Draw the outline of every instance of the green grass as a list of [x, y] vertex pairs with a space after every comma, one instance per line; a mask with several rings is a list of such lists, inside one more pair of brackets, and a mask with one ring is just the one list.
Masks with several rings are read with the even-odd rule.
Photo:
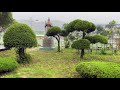
[[[71, 50], [67, 49], [69, 50], [64, 50], [63, 52], [59, 53], [55, 51], [47, 51], [31, 50], [27, 50], [28, 54], [29, 52], [33, 58], [33, 62], [31, 64], [27, 65], [22, 65], [16, 70], [15, 71], [8, 74], [8, 73], [0, 77], [3, 78], [65, 78], [70, 77], [68, 78], [74, 77], [74, 76], [76, 73], [75, 68], [77, 64], [80, 60], [79, 59], [78, 55], [74, 54], [75, 52], [75, 50]], [[7, 51], [6, 54], [9, 54], [9, 51]], [[4, 53], [0, 53], [1, 55]], [[14, 53], [13, 50], [12, 53]], [[11, 54], [10, 55], [11, 57]]]
[[96, 51], [92, 51], [94, 52], [89, 54], [87, 52], [85, 56], [84, 59], [85, 60], [89, 60], [87, 61], [93, 60], [97, 60], [104, 61], [113, 62], [120, 63], [120, 51], [118, 52], [116, 53], [118, 54], [112, 54], [112, 51], [108, 50], [107, 52], [106, 50], [107, 54], [106, 55], [102, 55], [99, 50], [96, 54]]
[[[81, 60], [76, 52], [76, 50], [72, 49], [63, 49], [61, 53], [59, 53], [55, 50], [56, 51], [47, 51], [35, 49], [34, 48], [32, 49], [27, 49], [27, 53], [29, 53], [32, 57], [32, 63], [30, 64], [25, 65], [21, 65], [14, 71], [10, 73], [7, 73], [1, 76], [0, 77], [1, 78], [76, 78], [78, 74], [75, 69], [78, 64], [83, 61], [99, 60], [113, 62], [120, 63], [120, 56], [119, 54], [115, 55], [112, 54], [102, 55], [98, 53], [97, 55], [95, 52], [95, 50], [92, 54], [88, 54], [87, 50], [84, 59]], [[15, 58], [15, 54], [14, 49], [12, 50], [7, 51], [3, 52], [0, 52], [0, 57], [10, 57]]]

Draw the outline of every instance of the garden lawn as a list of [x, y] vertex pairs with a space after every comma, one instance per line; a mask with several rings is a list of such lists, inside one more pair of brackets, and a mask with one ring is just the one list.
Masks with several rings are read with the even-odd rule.
[[[1, 75], [0, 74], [0, 78], [74, 78], [78, 77], [78, 74], [75, 69], [78, 64], [83, 61], [88, 61], [97, 60], [111, 62], [120, 63], [120, 55], [114, 55], [110, 54], [106, 55], [96, 54], [95, 51], [91, 54], [88, 54], [87, 50], [84, 59], [81, 60], [79, 56], [76, 52], [76, 50], [70, 49], [65, 49], [61, 51], [63, 52], [51, 51], [38, 50], [38, 48], [34, 49], [27, 49], [27, 53], [29, 53], [32, 57], [33, 58], [32, 63], [25, 65], [20, 65], [15, 71]], [[7, 50], [9, 51], [1, 52], [0, 53], [0, 57], [10, 57], [15, 58], [15, 54], [14, 50]]]
[[[28, 48], [27, 53], [31, 54], [31, 55], [33, 58], [33, 62], [31, 64], [27, 65], [22, 65], [17, 69], [14, 71], [10, 73], [7, 73], [1, 76], [0, 77], [3, 78], [68, 78], [75, 77], [76, 73], [75, 68], [77, 64], [80, 61], [78, 55], [75, 54], [75, 50], [69, 50], [71, 49], [65, 50], [64, 51], [60, 53], [55, 51], [45, 51], [39, 50], [29, 49]], [[0, 52], [0, 55], [1, 57], [5, 55], [5, 56], [9, 57], [13, 56], [11, 57], [15, 58], [15, 53], [12, 49], [11, 51]]]

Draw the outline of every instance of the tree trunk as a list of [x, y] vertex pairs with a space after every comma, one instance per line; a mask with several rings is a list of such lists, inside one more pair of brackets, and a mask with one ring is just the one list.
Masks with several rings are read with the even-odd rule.
[[104, 45], [104, 52], [105, 50], [105, 43]]
[[18, 55], [20, 56], [21, 55], [25, 55], [25, 49], [23, 48], [18, 48]]
[[80, 50], [78, 48], [77, 52], [79, 56], [80, 53]]
[[112, 35], [112, 55], [114, 52], [113, 41], [113, 32]]
[[82, 39], [84, 39], [86, 34], [83, 30], [83, 35]]
[[91, 54], [93, 49], [93, 44], [92, 43]]
[[96, 45], [96, 54], [97, 52], [98, 47], [97, 46], [97, 42]]
[[60, 40], [58, 40], [58, 52], [60, 52]]
[[92, 53], [92, 48], [90, 52]]
[[84, 54], [84, 49], [81, 49], [81, 53], [80, 58], [84, 59], [83, 58]]
[[60, 36], [58, 35], [54, 36], [53, 35], [54, 39], [55, 37], [58, 42], [58, 52], [60, 52]]
[[[80, 58], [83, 58], [84, 54], [84, 49], [81, 49], [81, 53]], [[86, 34], [84, 30], [83, 32], [83, 36], [82, 39], [84, 39]]]

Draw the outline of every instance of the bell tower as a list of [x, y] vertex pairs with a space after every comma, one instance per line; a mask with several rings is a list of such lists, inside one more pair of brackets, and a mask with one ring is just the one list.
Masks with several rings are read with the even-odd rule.
[[52, 27], [52, 23], [51, 22], [49, 17], [47, 23], [45, 20], [45, 31], [46, 33], [48, 29]]
[[[43, 50], [54, 50], [54, 39], [53, 38], [49, 36], [49, 37], [45, 35], [43, 40], [43, 43], [42, 48], [39, 49]], [[48, 29], [52, 27], [52, 24], [50, 18], [48, 18], [47, 23], [45, 20], [45, 34], [47, 33]]]

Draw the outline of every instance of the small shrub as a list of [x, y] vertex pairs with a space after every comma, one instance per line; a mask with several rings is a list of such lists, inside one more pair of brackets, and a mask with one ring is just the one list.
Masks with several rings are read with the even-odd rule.
[[17, 53], [17, 62], [22, 64], [26, 64], [31, 62], [32, 60], [31, 56], [29, 56], [31, 55], [26, 53], [24, 54], [18, 55]]
[[19, 64], [16, 62], [17, 61], [11, 58], [0, 58], [0, 73], [12, 71], [17, 68]]
[[79, 42], [78, 41], [74, 41], [71, 46], [71, 48], [73, 48], [79, 50], [80, 49], [79, 44]]
[[84, 38], [90, 41], [90, 42], [94, 44], [95, 43], [94, 40], [93, 36], [87, 36]]
[[70, 46], [70, 42], [66, 36], [64, 39], [64, 42], [65, 48], [69, 48]]
[[120, 78], [120, 64], [115, 63], [111, 62], [107, 62], [97, 61], [92, 61], [88, 62], [82, 62], [76, 67], [76, 71], [79, 73], [82, 78]]
[[98, 43], [99, 42], [105, 44], [109, 43], [108, 42], [108, 40], [105, 36], [101, 35], [96, 35], [92, 36], [92, 42], [94, 43]]
[[81, 40], [74, 41], [72, 45], [70, 46], [73, 48], [77, 50], [78, 50], [78, 54], [80, 49], [81, 49], [81, 53], [80, 58], [84, 58], [83, 57], [85, 53], [84, 54], [84, 49], [89, 49], [90, 47], [90, 41], [86, 39], [79, 39]]
[[114, 53], [117, 54], [117, 50], [114, 50]]
[[101, 54], [106, 55], [107, 54], [105, 50], [103, 49], [101, 49]]
[[71, 46], [72, 48], [79, 49], [86, 49], [90, 48], [90, 41], [86, 39], [79, 39], [81, 40], [74, 41], [72, 45]]

